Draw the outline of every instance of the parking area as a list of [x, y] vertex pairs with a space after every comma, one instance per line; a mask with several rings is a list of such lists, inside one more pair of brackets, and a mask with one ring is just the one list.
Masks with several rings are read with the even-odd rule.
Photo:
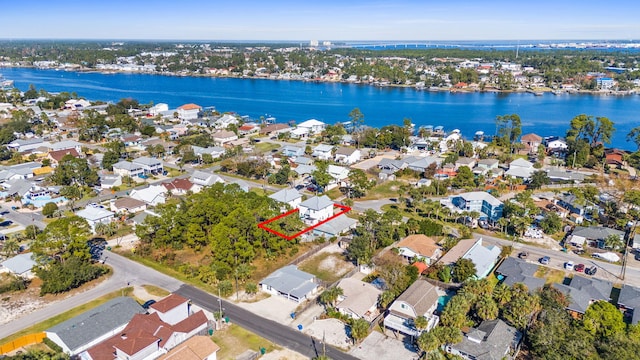
[[253, 303], [245, 303], [243, 302], [237, 303], [237, 305], [254, 313], [261, 316], [278, 322], [284, 324], [289, 324], [292, 320], [291, 315], [296, 309], [299, 304], [293, 301], [280, 296], [271, 295], [270, 297]]
[[415, 350], [415, 346], [408, 341], [404, 341], [402, 338], [398, 339], [383, 334], [376, 331], [373, 331], [364, 341], [350, 351], [349, 354], [360, 359], [393, 360], [397, 359], [414, 360], [419, 359], [419, 356]]
[[327, 344], [344, 349], [348, 349], [353, 344], [347, 333], [347, 328], [344, 322], [337, 319], [329, 318], [330, 319], [317, 320], [310, 324], [305, 333], [315, 338], [320, 340], [324, 338], [324, 340]]

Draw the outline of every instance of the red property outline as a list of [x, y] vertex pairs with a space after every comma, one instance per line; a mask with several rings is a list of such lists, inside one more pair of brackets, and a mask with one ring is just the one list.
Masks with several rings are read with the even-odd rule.
[[293, 235], [289, 236], [285, 234], [279, 232], [266, 226], [270, 223], [282, 218], [290, 215], [299, 211], [299, 209], [294, 209], [262, 222], [257, 225], [260, 228], [271, 233], [281, 237], [289, 241], [303, 234], [308, 232], [329, 221], [352, 210], [347, 206], [336, 204], [334, 204], [334, 208], [336, 207], [341, 209], [341, 211], [326, 219]]

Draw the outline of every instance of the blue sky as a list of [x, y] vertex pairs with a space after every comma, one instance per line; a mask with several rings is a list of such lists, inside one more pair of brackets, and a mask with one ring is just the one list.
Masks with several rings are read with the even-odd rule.
[[151, 39], [184, 40], [439, 40], [551, 40], [559, 39], [640, 40], [640, 3], [636, 0], [624, 0], [613, 2], [586, 0], [540, 0], [536, 1], [470, 0], [405, 0], [385, 1], [347, 0], [293, 1], [289, 0], [233, 1], [160, 0], [152, 1], [128, 0], [48, 0], [16, 1], [7, 0], [0, 3], [0, 39]]

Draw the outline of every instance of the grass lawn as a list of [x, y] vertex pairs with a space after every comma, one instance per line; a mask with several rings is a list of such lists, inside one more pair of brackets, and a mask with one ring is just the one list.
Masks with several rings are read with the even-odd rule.
[[133, 287], [129, 287], [116, 291], [79, 306], [27, 328], [20, 331], [6, 338], [0, 340], [0, 345], [14, 340], [24, 335], [41, 332], [51, 327], [61, 323], [82, 313], [97, 307], [105, 303], [110, 300], [123, 295], [128, 296], [132, 296], [133, 291]]
[[151, 285], [143, 285], [143, 287], [150, 295], [163, 297], [167, 296], [171, 293], [170, 292], [158, 287]]
[[345, 261], [343, 255], [336, 253], [323, 252], [306, 260], [299, 265], [299, 269], [312, 274], [321, 280], [330, 283], [332, 283], [338, 280], [346, 273], [353, 268], [352, 264]]
[[539, 266], [538, 271], [533, 276], [540, 278], [545, 278], [546, 284], [557, 283], [563, 283], [566, 276], [566, 274], [564, 271], [556, 269], [551, 269], [547, 267], [543, 266]]
[[265, 348], [267, 352], [282, 349], [269, 341], [234, 324], [232, 324], [227, 329], [218, 331], [215, 332], [212, 337], [213, 341], [220, 346], [220, 350], [217, 354], [217, 358], [222, 359], [233, 359], [242, 353], [247, 350], [253, 350], [259, 353], [261, 348]]
[[255, 151], [261, 153], [269, 153], [273, 150], [277, 150], [281, 147], [279, 144], [267, 142], [262, 142], [255, 144]]
[[375, 186], [367, 192], [366, 196], [359, 199], [360, 200], [373, 200], [391, 198], [397, 198], [399, 186], [405, 184], [405, 183], [398, 181], [387, 181], [383, 183]]
[[334, 200], [343, 196], [342, 192], [340, 191], [339, 187], [336, 187], [324, 193], [331, 199]]

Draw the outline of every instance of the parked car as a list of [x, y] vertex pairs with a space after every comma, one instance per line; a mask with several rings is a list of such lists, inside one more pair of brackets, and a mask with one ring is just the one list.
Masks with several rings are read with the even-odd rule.
[[541, 264], [548, 265], [550, 262], [550, 258], [549, 256], [545, 256], [541, 258], [539, 259], [541, 260], [539, 260]]
[[304, 185], [300, 184], [298, 185], [297, 186], [296, 184], [295, 189], [299, 191], [300, 190], [304, 189], [305, 187]]
[[149, 307], [155, 303], [156, 303], [156, 300], [152, 300], [154, 299], [150, 300], [149, 300], [145, 302], [142, 306], [144, 309], [148, 309]]
[[595, 275], [597, 271], [597, 267], [595, 266], [591, 266], [593, 267], [586, 268], [584, 271], [585, 274], [590, 275]]
[[565, 261], [564, 268], [567, 270], [573, 270], [574, 268], [574, 263], [571, 261], [567, 261], [566, 263]]
[[524, 251], [518, 254], [518, 257], [521, 259], [527, 259], [528, 255], [528, 252]]
[[585, 265], [581, 263], [582, 264], [579, 264], [575, 265], [574, 270], [577, 272], [583, 272], [585, 269]]

